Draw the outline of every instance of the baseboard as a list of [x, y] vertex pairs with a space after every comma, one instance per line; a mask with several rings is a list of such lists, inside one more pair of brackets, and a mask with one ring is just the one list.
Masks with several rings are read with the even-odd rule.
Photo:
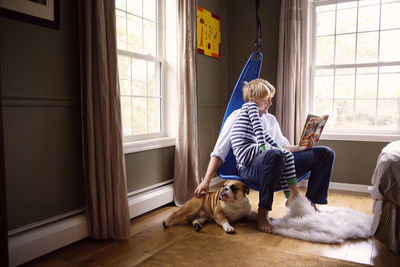
[[169, 184], [161, 187], [162, 188], [157, 188], [147, 192], [145, 192], [135, 195], [130, 196], [128, 200], [129, 206], [129, 211], [130, 219], [140, 215], [173, 201], [173, 184]]
[[[55, 217], [54, 223], [49, 223], [50, 219], [45, 220], [44, 226], [37, 226], [31, 229], [25, 229], [25, 231], [20, 233], [15, 233], [9, 237], [9, 266], [17, 266], [39, 257], [87, 237], [88, 235], [87, 224], [85, 214], [61, 219], [60, 216]], [[133, 218], [147, 212], [173, 201], [173, 187], [171, 183], [157, 188], [152, 188], [147, 191], [132, 195], [128, 198], [129, 210], [129, 217]]]
[[330, 189], [355, 192], [369, 193], [368, 189], [368, 185], [359, 184], [341, 183], [334, 182], [330, 182], [329, 190]]
[[55, 223], [14, 236], [9, 238], [9, 266], [16, 266], [27, 262], [31, 260], [51, 252], [65, 246], [82, 239], [88, 236], [86, 218], [84, 214], [83, 214]]

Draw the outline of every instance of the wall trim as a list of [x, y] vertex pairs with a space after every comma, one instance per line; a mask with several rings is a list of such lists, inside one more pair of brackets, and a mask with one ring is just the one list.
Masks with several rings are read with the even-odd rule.
[[355, 192], [369, 193], [368, 189], [369, 185], [358, 184], [342, 183], [334, 182], [330, 182], [330, 184], [329, 189], [346, 191]]
[[3, 106], [10, 107], [28, 106], [33, 107], [35, 106], [40, 107], [49, 107], [72, 106], [77, 106], [80, 104], [79, 101], [72, 97], [47, 96], [20, 95], [4, 95], [2, 99], [3, 99]]
[[[8, 240], [9, 252], [9, 266], [15, 266], [20, 265], [29, 261], [87, 237], [88, 235], [87, 223], [85, 214], [81, 214], [76, 216], [60, 219], [61, 215], [36, 223], [32, 229], [32, 224], [29, 229], [25, 227], [27, 229], [17, 228], [24, 231], [17, 232], [14, 230]], [[173, 201], [173, 184], [169, 184], [156, 188], [151, 188], [150, 190], [132, 195], [128, 198], [129, 210], [129, 215], [131, 219], [135, 217], [150, 211]]]

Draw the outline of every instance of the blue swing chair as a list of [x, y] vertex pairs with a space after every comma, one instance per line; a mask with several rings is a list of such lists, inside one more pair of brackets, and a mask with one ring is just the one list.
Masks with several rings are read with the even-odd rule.
[[[262, 61], [263, 56], [261, 52], [257, 51], [252, 53], [247, 62], [239, 77], [232, 94], [226, 110], [220, 130], [222, 129], [226, 120], [232, 112], [237, 109], [241, 108], [244, 103], [243, 95], [242, 90], [244, 82], [248, 82], [259, 77], [261, 69]], [[230, 148], [229, 152], [223, 164], [219, 168], [217, 172], [219, 176], [223, 179], [232, 179], [240, 181], [247, 185], [254, 190], [259, 191], [259, 186], [254, 184], [243, 178], [239, 176], [236, 165], [237, 165], [235, 157], [233, 154], [232, 148]], [[302, 176], [303, 177], [298, 178], [298, 182], [309, 176], [310, 172], [309, 172]], [[274, 190], [276, 192], [283, 190], [279, 187]]]

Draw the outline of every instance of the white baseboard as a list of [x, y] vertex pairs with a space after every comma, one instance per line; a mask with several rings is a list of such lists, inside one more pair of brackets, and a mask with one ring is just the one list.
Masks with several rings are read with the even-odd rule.
[[[33, 229], [24, 229], [24, 232], [19, 233], [13, 233], [8, 242], [9, 250], [9, 266], [15, 266], [20, 265], [34, 259], [58, 249], [82, 239], [88, 236], [87, 224], [85, 214], [71, 217], [60, 220], [60, 216], [55, 217], [54, 221], [58, 221], [53, 223], [49, 223], [50, 219], [45, 220], [41, 227], [39, 221]], [[171, 183], [158, 188], [153, 188], [148, 191], [133, 195], [128, 198], [129, 210], [129, 217], [133, 218], [147, 212], [173, 201], [173, 187]]]
[[329, 190], [330, 189], [355, 192], [369, 193], [368, 188], [369, 185], [355, 184], [344, 183], [330, 182]]
[[84, 214], [83, 214], [55, 223], [14, 236], [9, 238], [8, 247], [9, 245], [9, 266], [16, 266], [27, 262], [31, 260], [82, 239], [88, 236], [86, 218]]
[[130, 219], [140, 215], [173, 201], [173, 184], [169, 184], [153, 190], [129, 197], [128, 201], [129, 207], [129, 211]]

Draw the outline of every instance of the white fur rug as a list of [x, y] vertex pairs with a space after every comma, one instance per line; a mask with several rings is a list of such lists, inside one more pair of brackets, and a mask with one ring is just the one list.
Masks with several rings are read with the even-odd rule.
[[283, 218], [277, 219], [273, 219], [271, 223], [275, 226], [275, 233], [299, 239], [323, 243], [343, 243], [346, 239], [367, 238], [371, 236], [370, 229], [372, 222], [372, 216], [352, 209], [324, 206], [318, 206], [320, 212], [316, 212], [307, 198], [302, 195], [298, 196], [293, 201], [288, 208], [287, 214]]

